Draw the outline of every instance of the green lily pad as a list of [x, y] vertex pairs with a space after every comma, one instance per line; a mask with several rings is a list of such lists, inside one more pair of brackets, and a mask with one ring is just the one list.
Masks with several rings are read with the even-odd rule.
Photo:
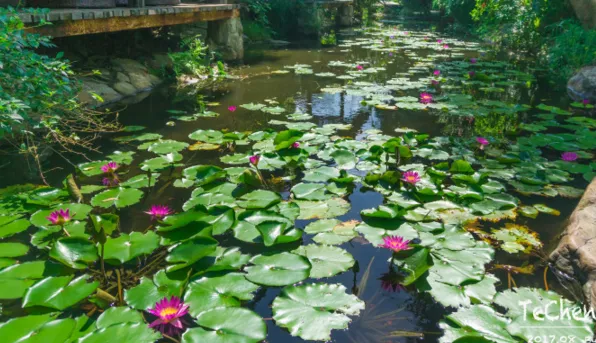
[[143, 192], [137, 189], [131, 188], [126, 188], [120, 187], [118, 188], [109, 189], [94, 196], [91, 200], [92, 205], [104, 208], [108, 208], [114, 206], [117, 208], [121, 208], [133, 205], [139, 202], [143, 195]]
[[246, 278], [253, 283], [269, 286], [283, 286], [293, 284], [305, 280], [309, 276], [311, 269], [311, 265], [306, 257], [285, 252], [271, 255], [259, 255], [252, 258], [250, 262], [251, 266], [246, 267], [245, 270], [247, 273]]
[[196, 322], [201, 327], [188, 329], [182, 336], [181, 343], [200, 343], [204, 342], [215, 343], [256, 343], [265, 340], [267, 333], [266, 325], [262, 318], [255, 313], [247, 309], [241, 308], [216, 308], [202, 313], [197, 317]]
[[169, 298], [173, 296], [181, 297], [185, 281], [174, 280], [169, 278], [164, 270], [160, 270], [154, 275], [153, 280], [145, 277], [142, 277], [139, 285], [124, 291], [124, 299], [128, 305], [135, 309], [143, 311], [151, 308], [159, 301], [165, 298]]
[[104, 245], [104, 258], [106, 262], [111, 263], [118, 264], [118, 262], [121, 264], [125, 263], [139, 256], [150, 254], [159, 247], [159, 236], [152, 231], [143, 234], [139, 232], [135, 232], [128, 234], [122, 234], [116, 238], [108, 237]]
[[284, 288], [282, 292], [273, 302], [273, 318], [278, 326], [287, 328], [292, 336], [297, 336], [306, 340], [327, 341], [331, 339], [330, 334], [333, 329], [346, 329], [351, 320], [348, 316], [358, 315], [366, 305], [354, 295], [346, 294], [346, 288], [339, 284], [326, 284], [320, 283], [297, 286], [291, 286]]
[[310, 244], [312, 245], [302, 246], [291, 252], [305, 257], [307, 257], [312, 266], [310, 273], [310, 278], [319, 278], [330, 277], [345, 271], [352, 267], [355, 262], [351, 254], [340, 248], [332, 246]]
[[89, 282], [90, 275], [82, 275], [73, 280], [74, 275], [69, 276], [55, 277], [48, 277], [38, 282], [28, 289], [23, 299], [23, 307], [41, 306], [58, 310], [64, 310], [79, 302], [89, 296], [99, 287], [99, 281]]

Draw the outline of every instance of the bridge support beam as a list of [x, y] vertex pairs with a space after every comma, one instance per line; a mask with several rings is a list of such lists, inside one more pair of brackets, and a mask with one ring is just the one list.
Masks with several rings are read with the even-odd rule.
[[212, 48], [221, 53], [224, 60], [231, 61], [244, 59], [243, 27], [240, 17], [234, 17], [232, 18], [208, 22], [207, 42], [210, 46]]
[[351, 2], [347, 4], [344, 4], [339, 7], [337, 16], [338, 20], [338, 23], [340, 27], [349, 27], [353, 25], [354, 12], [354, 8]]

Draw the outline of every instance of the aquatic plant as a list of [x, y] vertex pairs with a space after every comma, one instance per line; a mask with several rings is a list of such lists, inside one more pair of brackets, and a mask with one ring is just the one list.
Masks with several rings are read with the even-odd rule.
[[252, 155], [254, 156], [250, 156], [249, 159], [250, 164], [254, 165], [252, 166], [257, 166], [260, 160], [260, 156], [258, 155]]
[[119, 167], [119, 165], [115, 162], [111, 161], [113, 162], [109, 162], [101, 167], [101, 170], [103, 173], [110, 174], [114, 173]]
[[380, 245], [380, 247], [391, 250], [395, 253], [411, 249], [409, 245], [410, 241], [409, 240], [405, 240], [403, 237], [399, 236], [384, 236], [383, 239], [383, 244]]
[[487, 146], [485, 145], [489, 145], [489, 141], [486, 138], [482, 137], [477, 137], [476, 140], [480, 145], [482, 147]]
[[51, 213], [46, 219], [52, 223], [54, 225], [60, 225], [62, 226], [67, 223], [71, 221], [71, 216], [68, 209], [64, 210], [62, 208]]
[[432, 102], [433, 102], [433, 97], [431, 94], [427, 93], [421, 93], [420, 96], [420, 102], [424, 104], [428, 104]]
[[407, 171], [405, 172], [404, 172], [401, 179], [402, 181], [412, 185], [414, 185], [419, 182], [420, 182], [421, 179], [419, 174], [415, 171]]
[[578, 157], [577, 153], [571, 152], [564, 152], [563, 154], [562, 152], [561, 158], [563, 161], [570, 162], [577, 160]]
[[434, 70], [433, 73], [434, 76], [439, 76], [441, 73], [441, 71], [439, 70]]
[[169, 299], [166, 297], [155, 303], [154, 307], [147, 311], [158, 318], [149, 324], [149, 328], [155, 328], [161, 332], [170, 336], [175, 336], [184, 330], [185, 326], [182, 317], [188, 314], [188, 310], [189, 306], [185, 304], [177, 296], [173, 296]]
[[173, 213], [172, 209], [170, 207], [163, 205], [152, 205], [149, 211], [147, 211], [144, 213], [151, 215], [152, 220], [160, 220], [169, 215]]
[[477, 59], [475, 58], [471, 58], [470, 61], [471, 64], [476, 64], [477, 63]]
[[237, 110], [237, 106], [229, 106], [228, 109], [228, 111], [233, 112], [235, 112]]

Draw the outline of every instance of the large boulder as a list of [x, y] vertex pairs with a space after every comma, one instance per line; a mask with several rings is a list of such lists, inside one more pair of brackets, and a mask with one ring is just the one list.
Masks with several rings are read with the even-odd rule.
[[592, 103], [596, 102], [596, 66], [589, 66], [583, 68], [571, 78], [568, 82], [567, 87], [568, 93], [571, 98], [576, 101], [581, 101], [584, 99], [589, 99]]
[[208, 41], [210, 46], [219, 52], [220, 52], [224, 60], [241, 60], [244, 56], [243, 33], [243, 26], [240, 18], [232, 18], [225, 20], [213, 21], [209, 23], [208, 30]]
[[568, 224], [556, 249], [551, 253], [550, 258], [556, 268], [560, 271], [571, 277], [570, 280], [579, 282], [582, 288], [585, 302], [596, 309], [596, 177], [588, 187], [578, 205], [570, 217]]
[[596, 0], [569, 0], [578, 18], [586, 28], [596, 28]]
[[[82, 90], [78, 96], [80, 102], [92, 106], [98, 106], [111, 103], [116, 101], [122, 99], [123, 96], [107, 84], [103, 82], [98, 80], [88, 79], [82, 79]], [[103, 100], [103, 102], [98, 101], [92, 94], [98, 94]]]

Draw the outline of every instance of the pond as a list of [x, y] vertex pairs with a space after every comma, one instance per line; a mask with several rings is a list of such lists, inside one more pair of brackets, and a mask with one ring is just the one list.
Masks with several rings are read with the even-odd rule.
[[[145, 311], [166, 296], [179, 295], [190, 308], [183, 325], [193, 327], [181, 338], [182, 342], [261, 342], [301, 342], [308, 340], [343, 342], [452, 342], [460, 338], [497, 337], [499, 342], [529, 341], [549, 331], [536, 322], [534, 329], [513, 324], [522, 316], [515, 307], [520, 299], [560, 299], [555, 293], [520, 287], [544, 288], [545, 257], [595, 171], [596, 127], [591, 104], [570, 104], [531, 63], [505, 61], [477, 42], [458, 39], [423, 26], [390, 26], [341, 32], [338, 46], [322, 47], [307, 43], [282, 48], [250, 50], [247, 65], [233, 70], [231, 78], [206, 89], [163, 87], [119, 114], [127, 132], [102, 140], [102, 154], [79, 166], [77, 181], [83, 194], [83, 204], [75, 204], [62, 184], [63, 174], [51, 184], [58, 188], [15, 187], [2, 189], [0, 236], [7, 252], [1, 258], [0, 282], [2, 305], [2, 322], [29, 314], [37, 319], [0, 326], [0, 335], [50, 337], [52, 322], [68, 340], [150, 342], [159, 338], [142, 322], [158, 318]], [[592, 335], [592, 322], [560, 321], [556, 334], [582, 338]], [[68, 221], [54, 226], [46, 217], [58, 209], [70, 209]], [[545, 272], [550, 289], [571, 298], [551, 272]], [[153, 205], [168, 206], [160, 212], [145, 213]], [[177, 330], [165, 330], [175, 340], [180, 340]], [[394, 235], [410, 241], [404, 246]]]

